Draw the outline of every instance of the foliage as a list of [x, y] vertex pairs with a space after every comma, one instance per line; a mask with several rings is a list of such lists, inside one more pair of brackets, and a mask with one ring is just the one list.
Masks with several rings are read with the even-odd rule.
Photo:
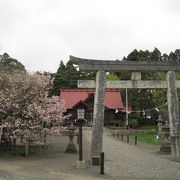
[[129, 119], [129, 125], [130, 127], [135, 129], [136, 128], [140, 125], [139, 124], [138, 119]]
[[113, 73], [109, 73], [107, 76], [107, 80], [111, 81], [118, 80], [119, 80], [119, 78], [117, 74]]
[[[130, 103], [134, 111], [143, 111], [147, 109], [151, 109], [155, 107], [162, 106], [161, 109], [166, 109], [166, 106], [163, 106], [166, 104], [167, 100], [166, 90], [164, 89], [157, 89], [153, 90], [147, 89], [130, 89], [132, 90], [128, 90], [128, 102]], [[143, 51], [144, 50], [139, 50], [139, 51], [136, 49], [131, 52], [130, 52], [128, 56], [123, 58], [124, 61], [166, 61], [171, 62], [180, 63], [180, 49], [176, 49], [174, 52], [170, 52], [169, 55], [165, 54], [162, 55], [158, 48], [153, 48], [155, 49], [151, 52], [147, 50]], [[145, 80], [165, 80], [165, 73], [161, 72], [142, 72], [142, 79]], [[118, 73], [120, 79], [130, 79], [130, 73], [126, 71], [126, 75], [125, 73]], [[156, 117], [155, 113], [157, 112], [153, 111], [150, 111], [152, 117]], [[125, 91], [122, 91], [122, 96], [125, 101]], [[179, 78], [180, 76], [178, 72], [177, 74], [177, 78]], [[177, 94], [180, 96], [180, 93]], [[142, 114], [143, 113], [139, 114], [142, 115]]]
[[141, 122], [141, 120], [138, 114], [136, 113], [130, 113], [128, 116], [128, 123], [131, 128], [136, 128], [140, 126]]
[[49, 75], [37, 74], [39, 73], [30, 74], [21, 72], [12, 74], [6, 73], [1, 72], [0, 77], [0, 110], [1, 128], [3, 128], [1, 139], [14, 139], [17, 137], [22, 137], [40, 142], [44, 140], [43, 137], [47, 132], [56, 133], [58, 132], [58, 128], [62, 123], [64, 118], [63, 113], [65, 110], [63, 101], [60, 100], [59, 97], [53, 96], [50, 99], [48, 96], [48, 92], [52, 84], [52, 80]]
[[77, 81], [79, 80], [83, 80], [85, 79], [90, 80], [95, 79], [95, 73], [91, 72], [87, 72], [79, 71], [73, 64], [68, 61], [66, 65], [64, 65], [63, 61], [61, 61], [59, 67], [57, 71], [54, 75], [54, 80], [52, 89], [50, 93], [51, 97], [53, 95], [59, 95], [60, 93], [60, 89], [63, 88], [76, 88], [77, 86]]
[[0, 71], [9, 72], [18, 71], [16, 70], [20, 71], [24, 71], [25, 73], [25, 69], [24, 65], [17, 60], [12, 58], [6, 53], [2, 54], [4, 55], [0, 55]]

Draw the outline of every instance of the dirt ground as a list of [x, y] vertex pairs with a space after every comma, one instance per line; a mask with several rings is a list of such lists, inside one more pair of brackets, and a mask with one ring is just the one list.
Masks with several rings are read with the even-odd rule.
[[[95, 167], [91, 167], [90, 162], [90, 143], [83, 139], [83, 151], [84, 153], [82, 158], [86, 160], [87, 168], [85, 169], [76, 169], [75, 166], [76, 162], [78, 159], [78, 153], [69, 154], [65, 152], [67, 145], [69, 141], [69, 136], [61, 136], [55, 137], [49, 136], [48, 140], [53, 146], [49, 149], [40, 153], [32, 154], [31, 153], [28, 157], [24, 157], [19, 155], [0, 155], [0, 180], [58, 180], [67, 180], [72, 179], [70, 180], [93, 179], [102, 179], [102, 175], [99, 174], [99, 168]], [[74, 143], [78, 149], [77, 139], [75, 136]], [[103, 176], [106, 180], [106, 176]]]

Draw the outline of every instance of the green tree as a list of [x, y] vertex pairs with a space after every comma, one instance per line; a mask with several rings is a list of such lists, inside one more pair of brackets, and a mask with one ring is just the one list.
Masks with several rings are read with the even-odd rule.
[[180, 49], [176, 49], [175, 52], [177, 59], [178, 62], [180, 62]]
[[169, 58], [169, 57], [165, 52], [162, 56], [162, 61], [167, 62]]
[[13, 58], [12, 58], [6, 53], [2, 54], [4, 55], [0, 55], [0, 70], [5, 72], [9, 72], [10, 73], [14, 71], [24, 71], [25, 73], [26, 69], [25, 71], [25, 66], [17, 60]]
[[177, 58], [177, 56], [174, 52], [170, 52], [168, 60], [171, 62], [176, 62]]
[[[128, 100], [134, 110], [141, 111], [148, 109], [150, 109], [160, 105], [166, 101], [166, 96], [164, 96], [164, 90], [159, 90], [139, 89], [129, 89], [128, 92]], [[153, 48], [155, 49], [151, 52], [147, 50], [143, 51], [144, 50], [134, 50], [123, 60], [136, 61], [162, 61], [162, 56], [160, 51], [156, 48]], [[165, 79], [165, 74], [161, 72], [142, 72], [142, 79], [145, 80], [156, 80], [156, 79], [160, 80]], [[126, 72], [126, 77], [127, 75], [129, 76], [125, 78], [124, 76], [123, 79], [130, 79], [130, 75], [128, 74]], [[159, 96], [157, 95], [161, 95], [161, 100], [157, 100], [156, 102], [156, 98]], [[122, 91], [123, 97], [124, 100], [125, 98], [125, 91]], [[125, 74], [119, 73], [120, 77], [125, 75]], [[142, 114], [143, 113], [138, 114], [141, 116]]]
[[66, 67], [63, 62], [64, 61], [61, 61], [59, 66], [57, 70], [57, 73], [53, 74], [54, 78], [53, 87], [50, 93], [52, 95], [59, 95], [60, 91], [60, 87], [61, 88], [64, 86], [68, 86], [67, 83], [69, 83], [66, 76], [67, 76]]
[[155, 49], [151, 52], [150, 56], [150, 60], [153, 61], [162, 61], [162, 56], [160, 51], [156, 48], [153, 48]]
[[91, 72], [86, 72], [80, 71], [79, 72], [78, 67], [74, 66], [69, 60], [65, 66], [62, 60], [57, 71], [53, 76], [54, 78], [53, 87], [50, 93], [51, 97], [53, 95], [59, 95], [60, 93], [60, 89], [63, 88], [77, 88], [77, 84], [78, 80], [90, 80], [95, 79], [95, 73]]
[[170, 52], [168, 59], [168, 61], [172, 62], [176, 62], [180, 63], [180, 49], [176, 49], [174, 52]]
[[135, 49], [127, 56], [126, 60], [131, 61], [139, 61], [139, 51], [138, 53], [137, 49]]
[[151, 55], [151, 54], [147, 49], [146, 51], [140, 50], [137, 55], [138, 55], [138, 61], [150, 61]]

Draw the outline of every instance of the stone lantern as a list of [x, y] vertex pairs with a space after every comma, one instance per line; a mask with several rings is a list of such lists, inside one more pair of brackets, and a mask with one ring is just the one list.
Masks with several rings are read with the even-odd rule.
[[169, 122], [167, 121], [165, 121], [165, 124], [161, 127], [162, 135], [163, 133], [163, 138], [165, 142], [169, 142], [170, 140], [170, 129]]
[[158, 135], [159, 133], [160, 132], [161, 132], [162, 127], [165, 121], [162, 117], [162, 115], [159, 115], [159, 117], [157, 121], [158, 123]]
[[162, 141], [163, 141], [163, 143], [160, 148], [160, 152], [163, 153], [169, 153], [171, 152], [170, 139], [170, 134], [169, 130], [170, 130], [169, 122], [164, 120], [162, 117], [162, 115], [159, 115], [159, 117], [157, 121], [158, 123], [158, 135], [156, 137], [157, 140]]
[[65, 152], [68, 153], [77, 153], [76, 147], [73, 142], [74, 137], [75, 133], [74, 133], [76, 129], [77, 128], [72, 125], [70, 125], [68, 129], [69, 129], [68, 133], [70, 141]]

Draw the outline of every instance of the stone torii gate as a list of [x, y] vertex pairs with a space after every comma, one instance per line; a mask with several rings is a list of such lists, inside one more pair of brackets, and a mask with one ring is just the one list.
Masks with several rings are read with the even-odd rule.
[[[94, 105], [93, 122], [93, 129], [92, 136], [91, 149], [92, 163], [99, 158], [100, 154], [102, 150], [103, 138], [102, 139], [103, 132], [104, 110], [104, 100], [105, 88], [144, 88], [148, 89], [161, 88], [167, 88], [168, 112], [169, 116], [170, 130], [170, 136], [172, 156], [174, 160], [180, 161], [180, 121], [178, 100], [177, 93], [177, 88], [180, 88], [180, 81], [176, 80], [175, 71], [180, 71], [180, 64], [176, 63], [151, 61], [142, 61], [138, 62], [130, 61], [112, 61], [85, 59], [70, 56], [70, 61], [74, 64], [78, 65], [80, 70], [89, 71], [96, 71], [96, 81], [87, 81], [82, 80], [78, 81], [78, 88], [96, 88], [95, 95]], [[113, 72], [132, 71], [131, 80], [123, 81], [106, 81], [106, 72]], [[156, 80], [148, 81], [141, 80], [141, 72], [151, 72], [153, 71], [161, 71], [166, 72], [166, 81], [160, 81]]]

